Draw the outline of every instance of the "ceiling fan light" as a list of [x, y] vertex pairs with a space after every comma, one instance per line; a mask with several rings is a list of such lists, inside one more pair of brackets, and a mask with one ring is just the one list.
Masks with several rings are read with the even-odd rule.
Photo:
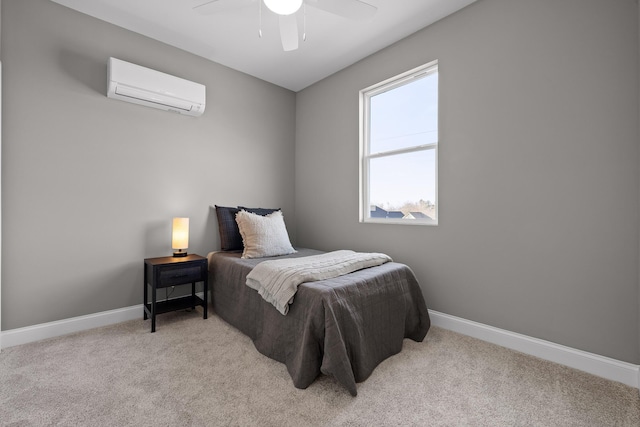
[[299, 10], [304, 0], [264, 0], [264, 4], [273, 12], [279, 15], [291, 15]]

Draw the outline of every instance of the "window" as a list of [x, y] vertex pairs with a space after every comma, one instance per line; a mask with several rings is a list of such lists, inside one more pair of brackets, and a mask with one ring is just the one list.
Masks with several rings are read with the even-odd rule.
[[437, 189], [438, 117], [438, 65], [435, 61], [360, 91], [360, 121], [361, 125], [360, 170], [360, 221], [365, 222], [437, 225], [438, 217]]

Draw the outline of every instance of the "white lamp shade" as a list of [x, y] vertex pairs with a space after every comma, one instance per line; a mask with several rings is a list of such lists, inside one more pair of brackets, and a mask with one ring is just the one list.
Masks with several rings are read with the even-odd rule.
[[291, 15], [299, 10], [304, 0], [264, 0], [264, 4], [273, 12], [280, 15]]
[[172, 249], [187, 249], [189, 241], [189, 218], [173, 218], [172, 235]]

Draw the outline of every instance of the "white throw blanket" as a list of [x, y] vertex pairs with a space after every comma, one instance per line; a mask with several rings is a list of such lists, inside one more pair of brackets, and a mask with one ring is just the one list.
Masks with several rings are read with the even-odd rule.
[[247, 276], [246, 285], [256, 290], [268, 302], [275, 306], [285, 316], [300, 283], [323, 280], [338, 277], [358, 270], [383, 264], [392, 260], [389, 256], [379, 253], [360, 253], [349, 250], [340, 250], [317, 255], [298, 258], [290, 258], [265, 261], [258, 264]]

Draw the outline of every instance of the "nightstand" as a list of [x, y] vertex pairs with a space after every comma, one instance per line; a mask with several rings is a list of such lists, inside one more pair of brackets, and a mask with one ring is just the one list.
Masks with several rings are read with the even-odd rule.
[[[208, 276], [207, 259], [194, 253], [183, 257], [176, 257], [170, 256], [166, 257], [150, 258], [144, 260], [144, 320], [151, 317], [151, 332], [155, 332], [156, 315], [180, 309], [193, 308], [198, 305], [203, 306], [203, 318], [207, 320], [207, 306]], [[164, 301], [157, 301], [157, 289], [183, 285], [191, 283], [192, 288], [191, 295], [176, 298]], [[196, 286], [197, 282], [203, 282], [203, 299], [196, 295]], [[148, 298], [148, 290], [151, 286], [151, 302]]]

